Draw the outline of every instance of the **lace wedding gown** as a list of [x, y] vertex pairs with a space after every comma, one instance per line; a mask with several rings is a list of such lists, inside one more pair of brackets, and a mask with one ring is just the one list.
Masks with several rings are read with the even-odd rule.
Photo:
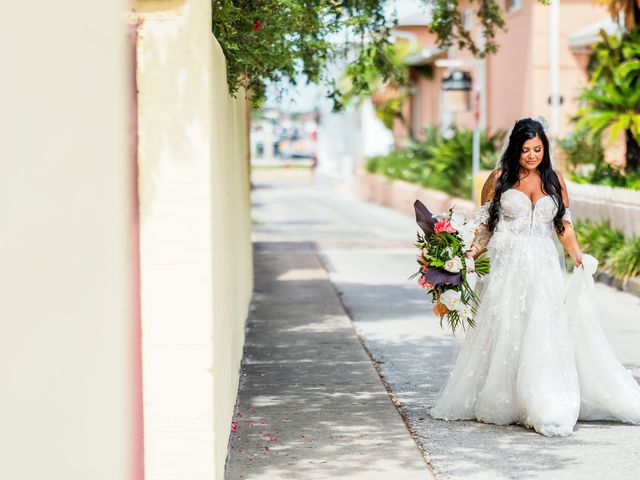
[[[630, 423], [640, 423], [640, 388], [630, 373], [617, 360], [600, 327], [592, 275], [598, 262], [586, 254], [581, 268], [576, 269], [567, 283], [562, 273], [557, 250], [551, 236], [555, 235], [552, 222], [557, 208], [551, 196], [543, 197], [533, 204], [527, 195], [515, 188], [502, 193], [499, 219], [488, 247], [492, 272], [479, 280], [476, 289], [480, 299], [475, 328], [470, 329], [448, 380], [440, 392], [431, 413], [434, 418], [448, 420], [473, 419], [499, 425], [518, 423], [534, 429], [545, 436], [570, 435], [577, 420], [618, 420]], [[488, 203], [477, 214], [478, 224], [488, 219]]]

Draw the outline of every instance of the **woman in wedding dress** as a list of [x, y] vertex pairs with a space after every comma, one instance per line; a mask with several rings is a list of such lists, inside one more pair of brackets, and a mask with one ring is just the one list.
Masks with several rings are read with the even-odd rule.
[[[480, 301], [475, 320], [476, 327], [470, 329], [446, 384], [442, 387], [431, 413], [434, 418], [446, 420], [472, 419], [497, 425], [521, 424], [547, 436], [570, 436], [577, 420], [617, 420], [629, 423], [640, 423], [640, 387], [628, 371], [617, 360], [600, 327], [592, 277], [597, 261], [580, 250], [572, 225], [566, 185], [561, 175], [552, 169], [547, 138], [541, 122], [527, 118], [517, 121], [507, 138], [508, 144], [501, 158], [501, 165], [489, 177], [482, 190], [482, 206], [475, 219], [479, 224], [467, 257], [476, 257], [486, 249], [491, 260], [491, 272], [478, 281], [476, 288]], [[552, 236], [556, 235], [578, 267], [574, 272], [575, 279], [565, 280]]]

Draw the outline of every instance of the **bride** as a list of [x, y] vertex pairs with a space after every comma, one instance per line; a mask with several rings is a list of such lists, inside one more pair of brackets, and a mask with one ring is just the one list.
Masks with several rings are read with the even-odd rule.
[[[527, 118], [514, 123], [502, 152], [500, 168], [493, 171], [482, 189], [482, 206], [476, 217], [478, 225], [473, 243], [465, 255], [469, 258], [476, 257], [488, 248], [492, 271], [477, 282], [476, 291], [480, 299], [475, 328], [470, 329], [448, 380], [440, 392], [431, 413], [434, 418], [446, 420], [472, 419], [497, 425], [521, 424], [547, 436], [570, 436], [577, 420], [616, 420], [636, 424], [640, 423], [640, 388], [630, 373], [617, 360], [600, 327], [592, 277], [597, 261], [580, 250], [572, 224], [566, 185], [561, 175], [552, 168], [547, 137], [540, 122]], [[554, 233], [578, 267], [568, 283], [563, 275], [553, 237]]]

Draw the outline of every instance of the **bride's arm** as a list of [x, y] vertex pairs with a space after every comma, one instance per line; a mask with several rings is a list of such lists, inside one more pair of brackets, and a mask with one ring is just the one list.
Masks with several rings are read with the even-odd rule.
[[557, 175], [562, 188], [562, 197], [564, 205], [567, 210], [563, 219], [564, 231], [557, 236], [564, 248], [574, 261], [577, 266], [581, 265], [583, 252], [582, 252], [578, 243], [575, 231], [572, 224], [571, 215], [569, 211], [569, 201], [566, 184], [561, 174], [557, 172]]
[[[483, 252], [486, 248], [493, 233], [486, 227], [485, 222], [481, 222], [475, 232], [474, 239], [469, 249], [465, 254], [468, 258], [475, 258]], [[481, 204], [484, 208], [488, 208], [488, 203], [492, 200], [495, 194], [495, 189], [497, 181], [501, 173], [501, 169], [495, 169], [490, 175], [483, 186], [481, 196]]]

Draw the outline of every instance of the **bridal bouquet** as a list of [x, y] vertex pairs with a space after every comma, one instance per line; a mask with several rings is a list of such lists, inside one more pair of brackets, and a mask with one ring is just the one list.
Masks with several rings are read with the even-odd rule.
[[433, 215], [421, 201], [417, 200], [414, 204], [417, 224], [424, 233], [418, 233], [416, 245], [419, 250], [417, 259], [420, 269], [411, 278], [418, 277], [418, 284], [433, 297], [433, 312], [440, 317], [441, 328], [445, 319], [455, 334], [456, 327], [475, 326], [474, 319], [479, 300], [468, 280], [470, 274], [467, 270], [474, 267], [478, 277], [489, 273], [490, 263], [488, 256], [482, 255], [473, 261], [463, 256], [473, 240], [476, 225], [467, 219], [464, 214], [452, 208], [445, 215]]

